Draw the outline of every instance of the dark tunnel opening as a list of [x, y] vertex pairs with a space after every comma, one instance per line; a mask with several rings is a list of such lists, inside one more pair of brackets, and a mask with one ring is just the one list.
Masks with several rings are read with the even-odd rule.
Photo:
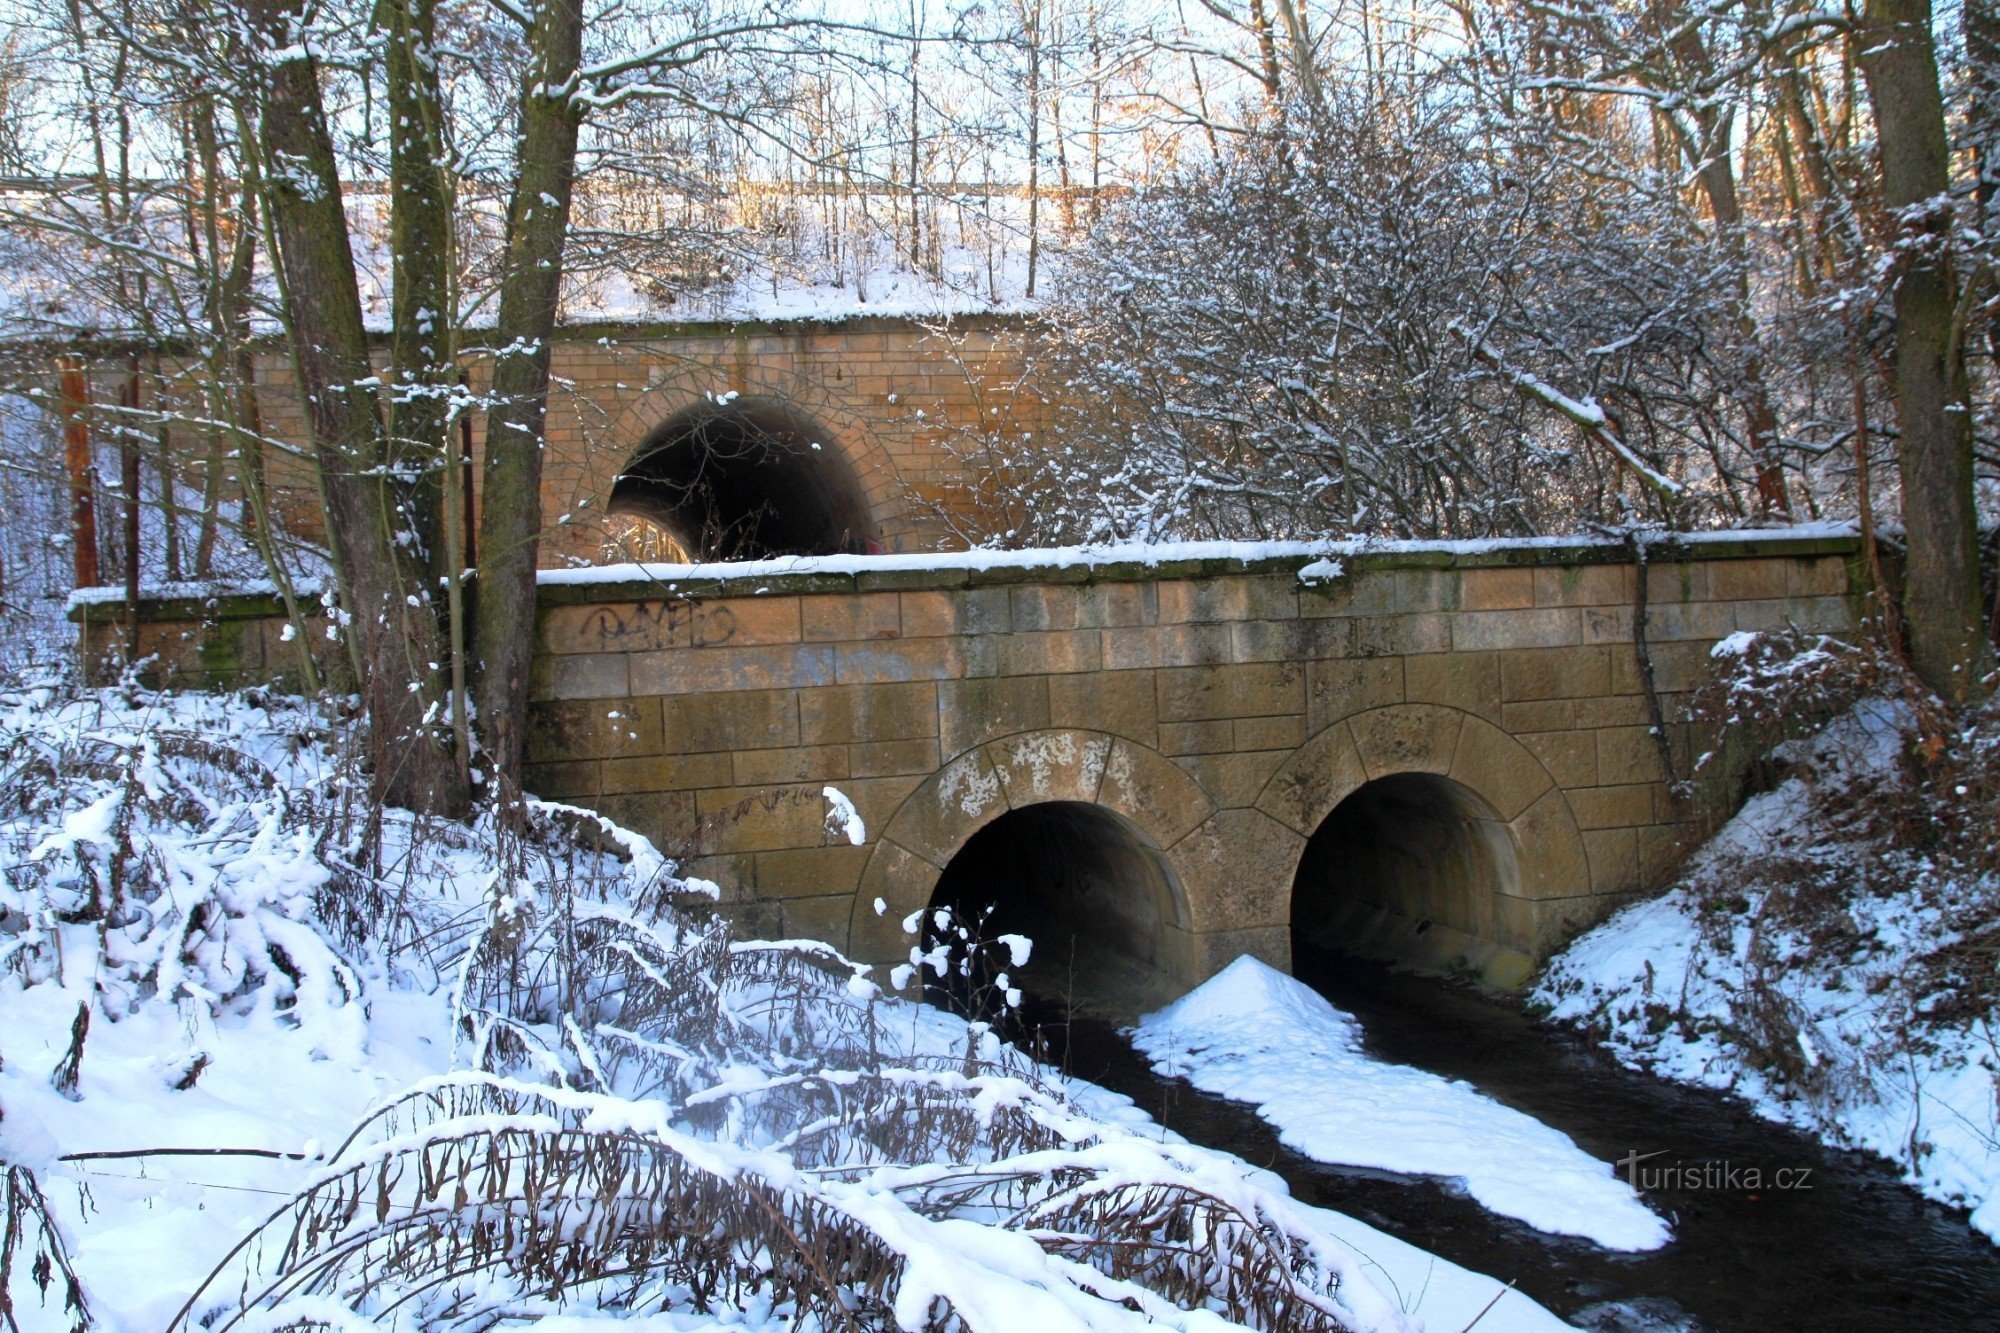
[[1130, 1015], [1170, 994], [1162, 964], [1163, 933], [1173, 918], [1173, 876], [1159, 850], [1130, 822], [1112, 811], [1082, 802], [1047, 802], [1008, 812], [972, 836], [942, 872], [924, 920], [924, 948], [951, 943], [955, 962], [967, 953], [954, 928], [939, 932], [938, 908], [951, 908], [952, 920], [975, 930], [975, 938], [992, 941], [1003, 935], [1021, 935], [1033, 942], [1027, 966], [1012, 969], [1006, 947], [987, 947], [968, 975], [955, 967], [944, 979], [925, 969], [926, 998], [961, 1011], [991, 1016], [997, 997], [980, 994], [1002, 970], [1026, 994], [1069, 1010]]
[[773, 399], [734, 397], [697, 404], [666, 421], [647, 437], [614, 483], [607, 513], [640, 519], [663, 530], [689, 559], [726, 561], [785, 555], [863, 554], [880, 549], [869, 506], [857, 475], [829, 432], [792, 407]]
[[1328, 815], [1306, 845], [1293, 885], [1291, 924], [1295, 971], [1343, 954], [1405, 964], [1434, 971], [1481, 967], [1506, 925], [1495, 920], [1500, 895], [1517, 891], [1518, 874], [1512, 836], [1490, 807], [1464, 785], [1433, 774], [1404, 773], [1373, 780], [1352, 793]]

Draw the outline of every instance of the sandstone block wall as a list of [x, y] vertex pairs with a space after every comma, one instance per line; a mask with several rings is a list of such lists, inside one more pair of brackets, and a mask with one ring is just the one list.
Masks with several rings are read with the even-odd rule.
[[[1119, 811], [1165, 853], [1180, 890], [1162, 961], [1182, 980], [1195, 981], [1244, 951], [1288, 962], [1290, 885], [1306, 841], [1337, 803], [1369, 779], [1403, 771], [1445, 775], [1477, 795], [1517, 850], [1518, 876], [1491, 900], [1439, 906], [1440, 924], [1475, 964], [1536, 958], [1625, 895], [1669, 876], [1683, 851], [1687, 814], [1670, 800], [1632, 638], [1636, 571], [1620, 547], [1588, 544], [1358, 556], [1337, 580], [1302, 582], [1298, 560], [995, 570], [955, 569], [547, 589], [538, 632], [529, 785], [543, 796], [591, 805], [649, 834], [725, 887], [731, 909], [754, 930], [822, 936], [869, 960], [901, 956], [895, 920], [925, 903], [942, 867], [975, 831], [1013, 805], [1048, 799], [1087, 799]], [[1852, 541], [1819, 538], [1710, 543], [1649, 568], [1648, 641], [1667, 718], [1704, 675], [1713, 642], [1734, 631], [1853, 625]], [[822, 826], [821, 788], [831, 783], [852, 796], [871, 832], [862, 848], [831, 842]], [[1669, 741], [1681, 774], [1694, 747], [1685, 722], [1670, 723]]]

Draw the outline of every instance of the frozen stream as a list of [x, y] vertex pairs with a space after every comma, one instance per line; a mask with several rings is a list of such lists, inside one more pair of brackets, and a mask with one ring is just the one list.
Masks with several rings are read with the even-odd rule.
[[[1599, 1329], [1818, 1330], [1987, 1328], [2000, 1306], [2000, 1249], [1972, 1231], [1960, 1215], [1924, 1200], [1873, 1159], [1827, 1150], [1799, 1133], [1757, 1119], [1729, 1100], [1621, 1068], [1571, 1035], [1539, 1028], [1512, 1007], [1467, 990], [1344, 958], [1302, 959], [1298, 974], [1339, 1008], [1359, 1018], [1370, 1055], [1468, 1081], [1489, 1096], [1555, 1127], [1606, 1162], [1646, 1152], [1654, 1186], [1640, 1180], [1645, 1200], [1674, 1223], [1675, 1241], [1652, 1254], [1623, 1254], [1544, 1234], [1489, 1212], [1439, 1181], [1316, 1163], [1285, 1147], [1252, 1108], [1204, 1094], [1180, 1079], [1160, 1077], [1109, 1022], [1042, 1012], [1052, 1057], [1067, 1056], [1071, 1072], [1131, 1097], [1177, 1132], [1275, 1170], [1307, 1202], [1337, 1209], [1472, 1268], [1509, 1281], [1564, 1318]], [[1752, 1166], [1764, 1173], [1809, 1171], [1809, 1189], [1750, 1189], [1738, 1183]], [[1658, 1171], [1679, 1166], [1679, 1179]]]

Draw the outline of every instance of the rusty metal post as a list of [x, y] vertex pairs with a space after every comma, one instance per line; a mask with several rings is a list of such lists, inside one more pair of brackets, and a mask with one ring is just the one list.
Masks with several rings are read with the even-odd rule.
[[94, 495], [94, 467], [88, 421], [89, 387], [81, 357], [66, 354], [58, 359], [59, 387], [59, 412], [62, 419], [66, 469], [71, 494], [70, 535], [72, 540], [75, 586], [90, 587], [99, 584], [99, 558]]

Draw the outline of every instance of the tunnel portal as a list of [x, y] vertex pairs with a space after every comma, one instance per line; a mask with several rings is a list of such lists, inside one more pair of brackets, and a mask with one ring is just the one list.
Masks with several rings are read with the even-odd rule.
[[[1135, 1005], [1170, 994], [1160, 958], [1162, 925], [1174, 921], [1172, 873], [1160, 851], [1127, 818], [1099, 806], [1073, 800], [1030, 805], [1001, 815], [969, 839], [942, 872], [925, 919], [925, 948], [940, 942], [936, 909], [949, 907], [956, 922], [985, 922], [980, 934], [987, 941], [1007, 933], [1027, 937], [1034, 946], [1027, 966], [1012, 973], [1012, 983], [1040, 998], [1117, 1015], [1136, 1014]], [[924, 980], [932, 995], [964, 1008], [967, 1000], [963, 978], [941, 988], [929, 972]], [[1006, 966], [1006, 950], [998, 949], [988, 970], [971, 978], [975, 986]]]
[[1291, 926], [1295, 960], [1350, 954], [1436, 970], [1483, 966], [1496, 938], [1498, 896], [1519, 891], [1515, 847], [1505, 822], [1470, 788], [1443, 776], [1415, 772], [1389, 775], [1364, 784], [1333, 809], [1307, 843], [1293, 885]]
[[647, 437], [614, 483], [607, 508], [610, 514], [640, 519], [664, 531], [688, 559], [716, 561], [744, 560], [786, 555], [864, 554], [880, 549], [868, 502], [853, 468], [828, 430], [780, 399], [731, 396], [699, 403], [665, 421]]

